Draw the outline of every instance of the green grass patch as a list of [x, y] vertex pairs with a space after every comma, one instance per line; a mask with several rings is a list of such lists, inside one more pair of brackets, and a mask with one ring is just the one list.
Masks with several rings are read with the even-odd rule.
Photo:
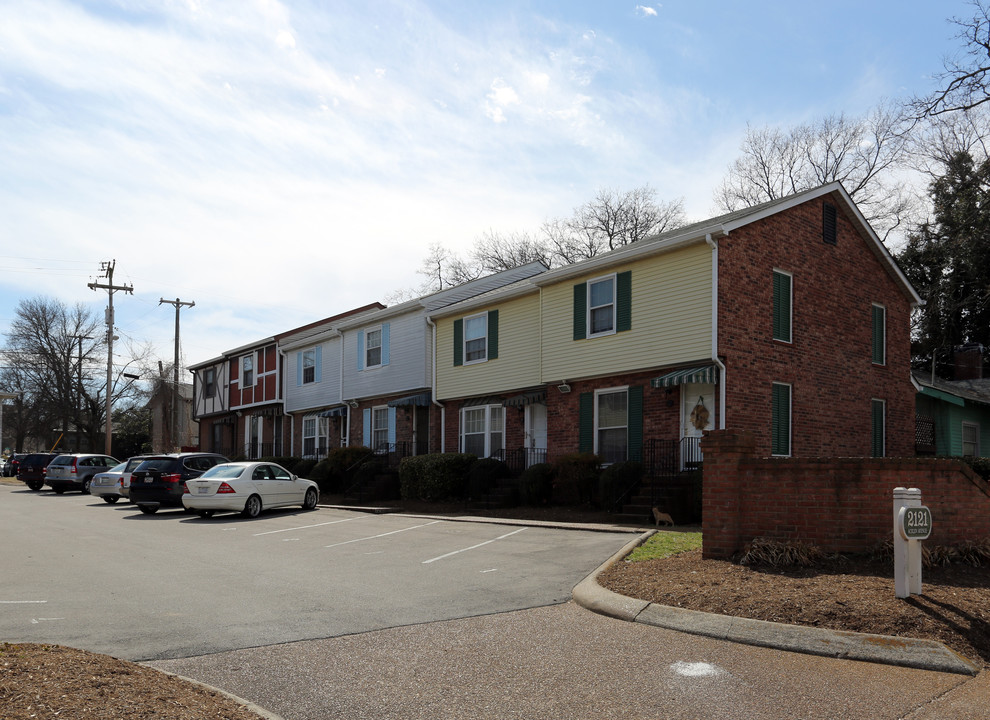
[[662, 558], [702, 547], [702, 532], [673, 532], [663, 531], [655, 534], [642, 545], [635, 549], [625, 560], [632, 562]]

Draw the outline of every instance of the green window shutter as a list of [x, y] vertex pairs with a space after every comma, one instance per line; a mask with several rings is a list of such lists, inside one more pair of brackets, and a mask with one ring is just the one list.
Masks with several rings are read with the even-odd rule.
[[885, 307], [874, 305], [872, 307], [872, 362], [875, 364], [884, 365], [886, 360], [885, 355]]
[[593, 452], [594, 444], [594, 393], [582, 393], [579, 398], [579, 452]]
[[790, 442], [791, 436], [791, 386], [774, 383], [772, 387], [771, 454], [789, 456], [791, 452]]
[[616, 331], [621, 332], [631, 330], [631, 271], [617, 273], [616, 280], [616, 300], [617, 304], [616, 313]]
[[643, 432], [643, 386], [635, 386], [628, 389], [628, 402], [627, 406], [628, 420], [628, 460], [642, 462]]
[[498, 309], [488, 311], [487, 326], [488, 337], [487, 358], [489, 360], [498, 358]]
[[871, 431], [871, 457], [885, 457], [885, 402], [881, 400], [871, 400]]
[[573, 340], [582, 340], [586, 338], [587, 318], [587, 286], [584, 282], [574, 286], [573, 291]]
[[791, 343], [792, 309], [791, 305], [792, 287], [792, 277], [782, 272], [773, 271], [773, 339]]
[[458, 319], [454, 321], [453, 336], [453, 348], [454, 366], [459, 366], [463, 365], [463, 319]]

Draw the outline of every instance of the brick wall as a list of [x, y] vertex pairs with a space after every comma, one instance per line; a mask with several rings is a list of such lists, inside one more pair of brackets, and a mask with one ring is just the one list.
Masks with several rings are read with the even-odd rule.
[[[738, 229], [719, 241], [719, 348], [727, 369], [726, 428], [753, 432], [759, 453], [770, 454], [771, 382], [792, 384], [792, 455], [809, 457], [870, 456], [872, 398], [887, 402], [886, 456], [914, 455], [914, 390], [910, 380], [910, 302], [844, 212], [844, 204], [826, 195]], [[793, 331], [791, 344], [772, 339], [772, 273], [775, 268], [793, 275]], [[887, 361], [884, 366], [873, 365], [871, 357], [872, 303], [886, 306]], [[825, 201], [838, 208], [836, 245], [825, 243], [822, 238], [822, 206]]]
[[892, 492], [895, 487], [913, 487], [922, 490], [922, 502], [933, 511], [933, 531], [928, 542], [934, 545], [950, 545], [990, 537], [990, 487], [963, 462], [947, 459], [921, 458], [766, 458], [757, 453], [756, 434], [748, 432], [714, 431], [704, 437], [703, 520], [703, 553], [706, 558], [728, 558], [740, 552], [746, 543], [760, 536], [813, 544], [828, 552], [867, 552], [893, 535]]

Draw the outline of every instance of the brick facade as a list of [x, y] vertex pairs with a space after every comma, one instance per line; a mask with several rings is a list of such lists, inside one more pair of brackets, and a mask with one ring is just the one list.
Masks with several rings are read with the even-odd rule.
[[[775, 381], [792, 385], [792, 456], [862, 457], [871, 455], [871, 399], [880, 399], [886, 402], [886, 456], [914, 455], [914, 389], [910, 381], [910, 301], [846, 214], [846, 204], [828, 194], [736, 229], [719, 241], [719, 352], [727, 368], [726, 428], [753, 433], [759, 453], [770, 454], [771, 384]], [[772, 340], [772, 274], [775, 268], [793, 275], [793, 332], [790, 344]], [[886, 309], [886, 364], [874, 365], [871, 358], [872, 303], [881, 303]], [[838, 207], [836, 244], [823, 243], [822, 226], [823, 203]]]
[[748, 542], [759, 537], [813, 544], [828, 552], [864, 553], [872, 550], [879, 542], [893, 537], [892, 492], [895, 487], [916, 487], [922, 491], [922, 502], [931, 509], [933, 517], [932, 545], [952, 545], [990, 537], [990, 486], [962, 462], [948, 459], [918, 458], [881, 459], [873, 458], [767, 458], [758, 453], [755, 434], [714, 431], [705, 436], [702, 447], [705, 453], [703, 488], [703, 551], [705, 558], [728, 558], [740, 552]]

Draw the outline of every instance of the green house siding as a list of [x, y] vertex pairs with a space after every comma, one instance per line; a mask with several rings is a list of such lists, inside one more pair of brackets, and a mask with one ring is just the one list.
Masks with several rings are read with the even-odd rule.
[[935, 426], [935, 434], [936, 454], [940, 456], [957, 457], [962, 456], [962, 423], [973, 423], [979, 425], [979, 449], [981, 457], [990, 457], [990, 406], [983, 405], [963, 400], [963, 405], [958, 404], [958, 397], [953, 403], [921, 392], [916, 397], [916, 414], [933, 418]]

